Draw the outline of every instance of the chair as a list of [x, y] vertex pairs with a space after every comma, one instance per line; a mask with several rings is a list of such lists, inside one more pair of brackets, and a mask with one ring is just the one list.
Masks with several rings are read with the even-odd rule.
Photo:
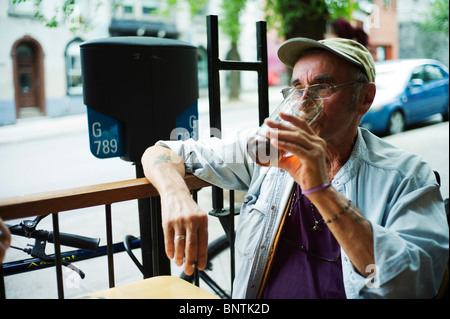
[[[442, 282], [440, 288], [436, 297], [434, 298], [439, 299], [450, 299], [449, 294], [449, 260], [447, 256], [447, 264]], [[445, 209], [447, 218], [447, 224], [450, 225], [449, 220], [449, 197], [444, 200]], [[440, 187], [441, 184], [441, 179], [439, 173], [436, 171], [434, 171], [435, 177]]]

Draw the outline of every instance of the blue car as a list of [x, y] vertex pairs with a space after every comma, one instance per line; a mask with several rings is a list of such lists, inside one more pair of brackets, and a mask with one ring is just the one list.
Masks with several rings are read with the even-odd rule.
[[376, 134], [395, 134], [403, 131], [405, 126], [423, 121], [436, 114], [441, 114], [444, 120], [448, 121], [449, 111], [449, 73], [447, 67], [438, 61], [429, 59], [401, 59], [379, 62], [375, 62], [376, 76], [376, 85], [377, 89], [375, 99], [370, 109], [362, 118], [361, 125]]

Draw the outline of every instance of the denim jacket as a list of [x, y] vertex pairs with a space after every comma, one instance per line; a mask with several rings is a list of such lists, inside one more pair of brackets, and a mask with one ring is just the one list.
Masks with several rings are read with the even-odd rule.
[[[372, 225], [375, 260], [375, 265], [368, 265], [367, 272], [371, 274], [367, 278], [360, 275], [353, 266], [345, 251], [341, 248], [343, 278], [347, 298], [430, 298], [436, 295], [441, 283], [448, 258], [449, 233], [443, 201], [432, 169], [418, 156], [396, 148], [375, 136], [363, 128], [359, 128], [358, 137], [350, 158], [333, 179], [332, 186], [353, 202]], [[256, 298], [259, 289], [275, 235], [294, 183], [293, 178], [285, 171], [275, 167], [262, 167], [254, 163], [246, 152], [247, 135], [252, 131], [246, 130], [226, 139], [211, 138], [200, 141], [161, 141], [157, 144], [171, 148], [183, 158], [187, 172], [224, 189], [246, 190], [247, 194], [241, 208], [236, 237], [237, 262], [233, 298]]]

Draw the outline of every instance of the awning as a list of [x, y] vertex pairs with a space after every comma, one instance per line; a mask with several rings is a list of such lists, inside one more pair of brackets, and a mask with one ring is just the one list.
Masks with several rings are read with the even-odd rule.
[[122, 20], [112, 19], [109, 27], [109, 31], [111, 36], [146, 36], [166, 38], [177, 39], [179, 35], [176, 29], [175, 24], [171, 24], [163, 22], [157, 21], [149, 21], [127, 20]]

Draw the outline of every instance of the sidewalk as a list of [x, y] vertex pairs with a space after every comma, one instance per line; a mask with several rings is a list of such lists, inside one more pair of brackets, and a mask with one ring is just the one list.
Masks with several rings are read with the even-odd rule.
[[[85, 132], [87, 135], [87, 116], [85, 112], [80, 114], [63, 116], [61, 117], [36, 117], [23, 119], [19, 119], [15, 124], [0, 126], [0, 145], [4, 144], [21, 142], [64, 135], [81, 133]], [[257, 106], [257, 91], [243, 91], [240, 96], [240, 100], [230, 102], [226, 96], [222, 96], [221, 101], [222, 110], [227, 109], [242, 109]], [[209, 120], [208, 116], [209, 110], [209, 100], [207, 95], [202, 95], [198, 101], [198, 108], [199, 116], [203, 116]], [[271, 107], [281, 101], [280, 87], [269, 87], [269, 104]]]
[[39, 117], [23, 119], [24, 120], [19, 119], [17, 123], [0, 127], [0, 145], [40, 139], [70, 134], [79, 133], [85, 130], [87, 131], [87, 117], [85, 113], [52, 118], [48, 117]]

